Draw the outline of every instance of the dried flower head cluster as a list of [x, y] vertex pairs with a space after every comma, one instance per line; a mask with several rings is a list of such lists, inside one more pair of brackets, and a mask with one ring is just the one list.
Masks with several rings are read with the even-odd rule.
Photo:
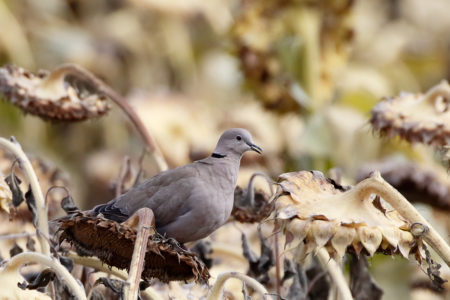
[[[114, 221], [100, 217], [94, 217], [82, 212], [78, 212], [59, 220], [61, 233], [60, 242], [66, 240], [75, 246], [77, 253], [82, 256], [96, 256], [103, 262], [111, 266], [114, 266], [120, 269], [128, 269], [130, 264], [136, 237], [136, 231], [125, 224], [120, 224]], [[206, 267], [198, 258], [194, 253], [185, 250], [178, 245], [176, 241], [164, 238], [158, 234], [154, 234], [149, 238], [142, 277], [147, 280], [153, 278], [157, 278], [164, 282], [175, 280], [188, 280], [194, 278], [196, 282], [206, 283], [209, 277], [209, 273]]]
[[422, 143], [440, 147], [443, 147], [450, 144], [450, 85], [445, 80], [439, 84], [433, 87], [425, 94], [401, 93], [398, 97], [385, 99], [377, 104], [372, 111], [372, 117], [370, 121], [374, 129], [379, 131], [383, 135], [390, 137], [398, 135], [412, 143]]
[[94, 83], [86, 77], [82, 77], [79, 73], [72, 71], [76, 68], [72, 66], [63, 66], [50, 73], [46, 71], [40, 71], [36, 74], [12, 65], [8, 65], [0, 68], [0, 93], [10, 102], [18, 106], [25, 112], [36, 115], [44, 119], [64, 121], [77, 121], [100, 116], [106, 113], [110, 107], [105, 96], [99, 93]]
[[314, 171], [301, 171], [282, 174], [280, 185], [284, 193], [277, 201], [277, 208], [279, 212], [279, 218], [285, 220], [285, 226], [287, 242], [300, 242], [299, 246], [304, 246], [302, 257], [323, 246], [327, 248], [328, 252], [337, 259], [341, 259], [346, 252], [348, 247], [352, 247], [357, 254], [366, 251], [371, 257], [375, 252], [392, 253], [400, 253], [406, 258], [415, 245], [413, 236], [409, 231], [410, 225], [394, 210], [388, 209], [381, 199], [365, 193], [356, 186], [352, 188], [344, 188], [338, 185], [333, 181], [324, 177], [322, 173]]

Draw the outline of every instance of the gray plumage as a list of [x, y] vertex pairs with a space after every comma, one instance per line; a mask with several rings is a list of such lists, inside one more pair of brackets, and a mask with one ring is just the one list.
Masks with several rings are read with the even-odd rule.
[[212, 155], [206, 158], [181, 167], [162, 172], [133, 188], [126, 193], [112, 200], [105, 204], [96, 206], [91, 212], [97, 214], [101, 213], [105, 217], [120, 222], [124, 221], [140, 208], [147, 207], [153, 210], [155, 217], [156, 230], [160, 233], [173, 238], [182, 243], [193, 241], [206, 237], [226, 222], [232, 212], [234, 193], [241, 157], [247, 151], [251, 150], [261, 153], [262, 149], [253, 144], [252, 138], [249, 132], [244, 129], [236, 128], [227, 130], [222, 134]]

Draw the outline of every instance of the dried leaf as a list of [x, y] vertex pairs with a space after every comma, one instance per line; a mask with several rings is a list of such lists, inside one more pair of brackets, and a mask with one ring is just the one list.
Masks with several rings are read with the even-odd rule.
[[357, 256], [353, 254], [350, 254], [351, 258], [350, 263], [350, 288], [353, 296], [355, 300], [378, 300], [382, 298], [383, 292], [375, 282], [368, 269], [368, 263], [366, 257], [363, 255]]
[[260, 240], [261, 246], [261, 256], [259, 257], [253, 252], [249, 245], [245, 234], [241, 235], [242, 240], [243, 254], [245, 258], [249, 261], [249, 268], [248, 275], [253, 277], [262, 283], [266, 283], [270, 280], [268, 272], [270, 268], [274, 265], [273, 251], [271, 247], [268, 245], [267, 241], [263, 236], [259, 227], [258, 230], [258, 235]]
[[125, 283], [124, 281], [120, 280], [103, 277], [101, 277], [95, 281], [94, 286], [101, 284], [113, 291], [113, 292], [118, 294], [121, 295], [122, 293], [123, 287]]
[[211, 258], [210, 257], [212, 253], [212, 247], [211, 242], [202, 240], [202, 241], [197, 242], [194, 246], [190, 248], [190, 251], [197, 254], [200, 259], [205, 265], [208, 269], [212, 267], [213, 263], [213, 259]]
[[98, 289], [94, 288], [90, 293], [90, 295], [89, 300], [104, 300], [105, 298], [103, 294]]
[[46, 268], [37, 275], [34, 280], [30, 283], [28, 283], [25, 281], [22, 283], [18, 283], [18, 287], [24, 290], [25, 289], [36, 289], [40, 288], [45, 287], [52, 281], [55, 279], [56, 275], [50, 268]]
[[27, 239], [26, 248], [30, 251], [35, 251], [35, 243], [34, 239], [30, 236], [29, 235]]
[[12, 257], [18, 254], [23, 252], [23, 249], [16, 243], [14, 243], [14, 246], [10, 249], [9, 254], [10, 252], [10, 257]]
[[15, 207], [19, 206], [23, 201], [24, 199], [23, 194], [20, 188], [20, 185], [21, 181], [13, 172], [5, 178], [5, 180], [9, 187], [12, 193], [12, 202]]
[[62, 199], [61, 202], [61, 207], [67, 214], [71, 214], [80, 210], [76, 205], [71, 195], [68, 195]]
[[37, 211], [36, 204], [33, 192], [32, 191], [31, 186], [29, 186], [28, 190], [25, 194], [25, 201], [26, 199], [27, 206], [32, 215], [33, 224], [34, 224], [36, 228], [38, 227], [37, 224]]
[[62, 265], [70, 272], [73, 270], [74, 264], [73, 260], [69, 258], [63, 256], [59, 256], [59, 260]]

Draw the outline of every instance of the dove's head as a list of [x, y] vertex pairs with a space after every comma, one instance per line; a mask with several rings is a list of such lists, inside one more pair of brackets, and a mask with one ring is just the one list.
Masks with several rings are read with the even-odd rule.
[[214, 151], [213, 156], [215, 155], [221, 157], [231, 155], [240, 157], [247, 151], [251, 150], [261, 154], [263, 150], [258, 146], [253, 143], [252, 136], [247, 130], [240, 128], [227, 129], [223, 134], [222, 134]]

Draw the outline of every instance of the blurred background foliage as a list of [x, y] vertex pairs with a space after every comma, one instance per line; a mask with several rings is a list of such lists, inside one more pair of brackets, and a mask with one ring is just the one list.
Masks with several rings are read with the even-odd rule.
[[[244, 159], [240, 180], [242, 186], [254, 170], [261, 170], [276, 178], [281, 172], [305, 169], [317, 169], [325, 172], [332, 168], [340, 168], [347, 183], [352, 183], [359, 168], [365, 163], [398, 153], [421, 162], [435, 160], [433, 150], [419, 146], [413, 147], [399, 140], [380, 139], [372, 130], [368, 122], [371, 107], [383, 97], [396, 95], [401, 91], [417, 92], [426, 90], [443, 79], [450, 80], [450, 2], [446, 0], [321, 1], [191, 0], [97, 0], [59, 0], [21, 1], [7, 0], [0, 3], [0, 65], [12, 63], [30, 70], [52, 69], [63, 63], [71, 62], [90, 70], [127, 98], [159, 144], [170, 166], [178, 166], [207, 155], [212, 150], [221, 131], [229, 127], [245, 127], [254, 135], [256, 143], [265, 150], [263, 157], [250, 156]], [[115, 107], [106, 117], [80, 123], [49, 123], [24, 113], [4, 100], [0, 104], [0, 136], [15, 136], [28, 152], [51, 159], [56, 165], [70, 174], [72, 191], [83, 208], [112, 199], [115, 194], [111, 184], [117, 178], [124, 156], [128, 154], [136, 170], [144, 147], [139, 137], [120, 111]], [[148, 177], [156, 172], [155, 167], [144, 159], [144, 169]], [[386, 269], [385, 258], [378, 263]]]

